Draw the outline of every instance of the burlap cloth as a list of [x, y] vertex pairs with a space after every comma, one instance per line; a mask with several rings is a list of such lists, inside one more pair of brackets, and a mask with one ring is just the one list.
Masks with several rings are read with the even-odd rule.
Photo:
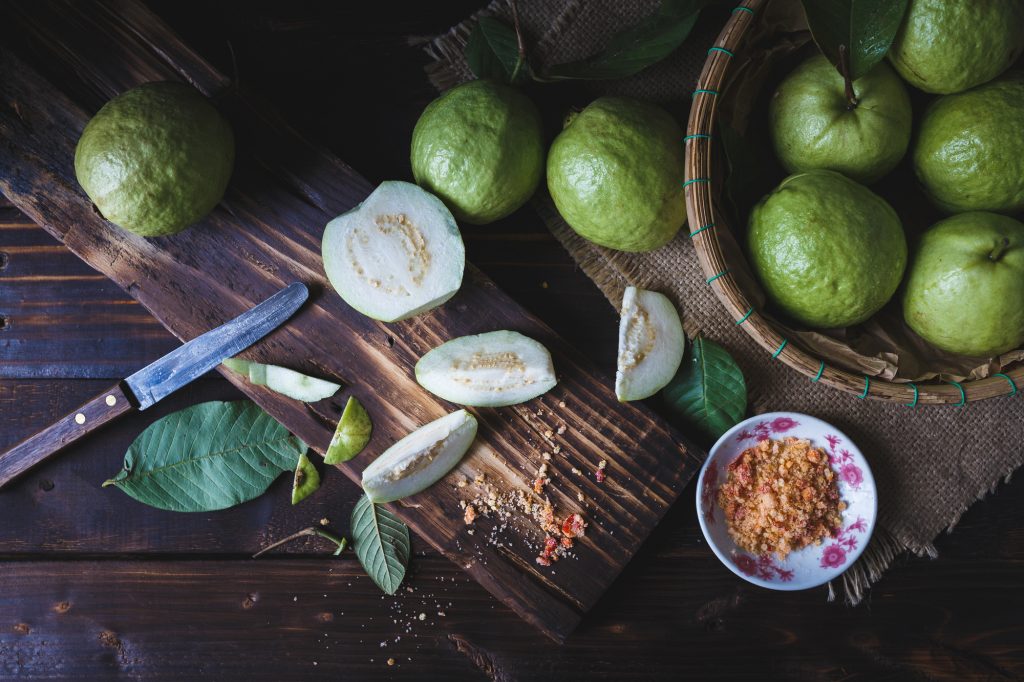
[[[616, 308], [625, 286], [631, 284], [664, 292], [678, 303], [689, 336], [699, 331], [727, 348], [742, 367], [748, 384], [751, 409], [756, 413], [786, 409], [808, 413], [833, 423], [852, 437], [870, 461], [879, 492], [879, 517], [872, 541], [858, 562], [844, 576], [840, 588], [848, 602], [857, 603], [897, 556], [906, 551], [936, 557], [933, 540], [944, 530], [951, 530], [969, 505], [991, 491], [1024, 460], [1024, 420], [1020, 396], [990, 399], [961, 407], [941, 406], [910, 408], [866, 400], [814, 383], [781, 363], [772, 361], [727, 315], [705, 281], [685, 229], [669, 245], [648, 254], [625, 254], [598, 247], [577, 236], [559, 217], [545, 191], [540, 191], [533, 202], [547, 226]], [[539, 66], [579, 59], [597, 51], [610, 37], [655, 10], [658, 0], [519, 0], [518, 11], [532, 64]], [[707, 9], [685, 44], [666, 60], [632, 77], [618, 81], [588, 82], [582, 86], [595, 96], [610, 93], [634, 96], [661, 103], [685, 124], [688, 103], [707, 51], [727, 18], [729, 10]], [[462, 53], [476, 15], [425, 44], [432, 61], [427, 74], [439, 91], [473, 78]], [[510, 18], [508, 0], [495, 0], [480, 13]]]

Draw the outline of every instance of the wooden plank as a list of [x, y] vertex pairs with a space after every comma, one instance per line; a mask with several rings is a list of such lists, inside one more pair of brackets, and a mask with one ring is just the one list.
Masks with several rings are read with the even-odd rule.
[[115, 284], [77, 258], [58, 241], [13, 209], [4, 209], [0, 216], [0, 318], [0, 378], [115, 378], [125, 376], [169, 351], [179, 343], [159, 323]]
[[[121, 378], [177, 347], [178, 341], [141, 306], [106, 277], [99, 274], [16, 209], [8, 205], [0, 209], [0, 314], [4, 319], [0, 345], [4, 350], [0, 378]], [[573, 260], [538, 219], [465, 231], [468, 257], [521, 305], [542, 319], [548, 320], [555, 331], [596, 363], [611, 363], [615, 355], [617, 321], [605, 298], [579, 271]]]
[[[612, 582], [691, 477], [701, 458], [680, 436], [640, 405], [622, 405], [614, 398], [610, 380], [540, 322], [520, 308], [471, 265], [461, 292], [446, 306], [407, 322], [387, 326], [357, 315], [339, 300], [323, 277], [319, 254], [319, 237], [326, 220], [358, 203], [371, 187], [343, 163], [292, 133], [278, 117], [245, 93], [226, 89], [226, 81], [176, 40], [156, 18], [134, 2], [110, 2], [85, 8], [75, 3], [28, 12], [17, 2], [5, 29], [47, 53], [49, 69], [63, 70], [62, 89], [53, 86], [8, 51], [0, 53], [4, 109], [0, 109], [0, 168], [0, 189], [22, 210], [98, 270], [115, 280], [181, 339], [190, 338], [231, 317], [291, 281], [301, 279], [314, 289], [310, 304], [288, 325], [261, 342], [248, 356], [342, 379], [369, 409], [377, 424], [370, 453], [341, 468], [356, 481], [368, 458], [397, 437], [452, 408], [419, 390], [410, 373], [420, 354], [453, 336], [501, 328], [517, 329], [545, 343], [552, 352], [561, 381], [558, 387], [532, 404], [501, 410], [477, 410], [483, 428], [468, 458], [452, 476], [481, 474], [505, 488], [528, 487], [544, 451], [557, 445], [562, 453], [551, 463], [557, 483], [548, 489], [561, 514], [582, 510], [592, 527], [579, 545], [577, 561], [561, 561], [556, 572], [539, 569], [532, 561], [542, 536], [509, 533], [488, 542], [493, 521], [483, 519], [471, 536], [458, 520], [460, 496], [454, 485], [440, 485], [395, 507], [412, 528], [530, 622], [556, 638], [564, 637]], [[71, 167], [74, 145], [90, 111], [102, 100], [139, 82], [183, 76], [218, 101], [235, 128], [239, 151], [231, 189], [221, 207], [199, 225], [174, 238], [143, 240], [102, 222], [78, 188]], [[311, 409], [241, 382], [233, 374], [229, 379], [321, 453], [328, 442], [344, 396]], [[609, 461], [609, 484], [597, 485], [590, 476], [602, 459]]]
[[[936, 680], [1019, 679], [1024, 673], [1024, 623], [1003, 605], [1024, 587], [1024, 575], [1014, 561], [992, 564], [983, 583], [967, 581], [977, 562], [973, 555], [933, 562], [920, 559], [893, 572], [874, 595], [869, 609], [825, 604], [819, 591], [780, 595], [733, 579], [710, 554], [689, 546], [683, 556], [646, 561], [627, 586], [617, 585], [566, 646], [557, 647], [526, 626], [450, 563], [437, 557], [419, 559], [410, 591], [383, 598], [353, 559], [283, 559], [248, 561], [38, 561], [1, 563], [5, 589], [0, 595], [0, 677], [9, 678], [144, 679], [368, 679], [391, 675], [424, 679], [565, 680], [792, 679]], [[922, 585], [916, 569], [926, 563], [932, 579]]]

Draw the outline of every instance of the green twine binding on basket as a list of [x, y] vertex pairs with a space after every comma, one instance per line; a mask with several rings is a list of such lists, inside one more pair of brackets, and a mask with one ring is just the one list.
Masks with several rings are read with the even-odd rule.
[[711, 140], [713, 135], [707, 134], [692, 134], [690, 135], [686, 135], [683, 139], [684, 143], [687, 141], [694, 139], [704, 139]]
[[788, 343], [788, 339], [783, 339], [777, 350], [773, 353], [772, 358], [776, 360]]
[[704, 231], [715, 227], [717, 225], [713, 222], [703, 226], [692, 232], [688, 236], [692, 238]]
[[706, 284], [710, 284], [719, 278], [729, 273], [729, 269], [727, 268], [722, 271], [712, 276], [706, 280]]
[[733, 13], [741, 11], [744, 11], [749, 13], [753, 15], [754, 14], [754, 10], [748, 7], [740, 6], [738, 6], [732, 10]]
[[738, 320], [735, 323], [736, 327], [740, 325], [744, 322], [751, 316], [754, 311], [754, 307], [752, 305], [747, 312]]
[[688, 186], [695, 183], [709, 183], [711, 180], [711, 178], [693, 178], [683, 183], [683, 187], [684, 189]]
[[912, 382], [908, 382], [910, 387], [914, 390], [914, 397], [912, 402], [904, 404], [905, 406], [913, 408], [917, 406], [919, 398], [919, 390], [917, 385]]
[[961, 396], [961, 401], [955, 405], [957, 406], [962, 406], [966, 405], [966, 394], [964, 388], [959, 382], [951, 381], [946, 382], [954, 385], [959, 389]]
[[996, 376], [1004, 378], [1010, 384], [1011, 390], [1010, 396], [1016, 395], [1018, 388], [1016, 384], [1012, 378], [1008, 375], [1004, 373], [993, 373], [992, 376]]
[[816, 375], [811, 380], [812, 383], [817, 383], [822, 376], [823, 372], [825, 368], [825, 362], [820, 360], [820, 366], [818, 371]]
[[712, 52], [721, 52], [731, 57], [735, 56], [733, 52], [723, 47], [715, 46], [708, 49], [708, 53], [709, 57]]
[[699, 88], [694, 90], [691, 96], [694, 97], [698, 94], [707, 94], [716, 96], [720, 93], [716, 90], [704, 89]]
[[865, 374], [864, 377], [865, 381], [865, 385], [863, 393], [858, 397], [863, 400], [868, 396], [870, 388], [870, 377]]

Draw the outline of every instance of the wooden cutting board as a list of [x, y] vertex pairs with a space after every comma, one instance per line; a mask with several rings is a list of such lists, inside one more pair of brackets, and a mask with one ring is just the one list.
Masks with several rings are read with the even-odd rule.
[[[540, 341], [552, 350], [559, 386], [535, 401], [508, 408], [475, 410], [481, 426], [475, 445], [456, 471], [429, 491], [390, 506], [418, 535], [464, 569], [495, 596], [554, 639], [563, 640], [609, 586], [680, 493], [702, 461], [702, 454], [642, 405], [618, 403], [607, 370], [595, 368], [470, 264], [461, 291], [443, 307], [403, 323], [385, 324], [366, 318], [347, 306], [329, 286], [322, 268], [319, 243], [326, 222], [360, 202], [373, 187], [329, 152], [301, 138], [260, 101], [239, 90], [179, 40], [155, 15], [133, 0], [88, 3], [23, 1], [5, 3], [0, 23], [0, 190], [18, 207], [90, 265], [119, 284], [180, 339], [187, 340], [242, 312], [292, 281], [304, 281], [311, 289], [311, 301], [287, 324], [244, 355], [342, 381], [347, 388], [332, 400], [306, 405], [253, 386], [228, 371], [226, 377], [321, 454], [326, 448], [347, 395], [356, 395], [370, 413], [376, 427], [368, 450], [340, 469], [357, 482], [365, 465], [398, 437], [456, 408], [424, 391], [413, 379], [413, 365], [424, 352], [455, 336], [499, 329], [515, 329]], [[87, 120], [108, 98], [143, 82], [168, 79], [185, 80], [213, 99], [234, 126], [238, 151], [233, 180], [223, 203], [202, 223], [174, 237], [147, 240], [124, 232], [101, 218], [77, 184], [73, 168], [74, 147]], [[475, 484], [460, 489], [455, 482], [481, 474], [499, 491], [529, 490], [544, 453], [552, 454], [547, 493], [561, 516], [580, 512], [590, 524], [571, 557], [545, 568], [534, 563], [544, 534], [517, 514], [510, 525], [492, 515], [465, 526], [460, 501], [475, 495]], [[597, 485], [594, 474], [601, 460], [607, 460], [606, 481]]]

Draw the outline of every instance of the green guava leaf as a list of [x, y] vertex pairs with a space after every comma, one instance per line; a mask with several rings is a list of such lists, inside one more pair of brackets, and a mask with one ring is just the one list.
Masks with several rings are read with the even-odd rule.
[[513, 28], [493, 17], [481, 17], [473, 29], [466, 44], [465, 56], [470, 69], [480, 79], [490, 78], [502, 82], [512, 84], [524, 82], [529, 78], [530, 70], [525, 58], [525, 54], [521, 52], [516, 32]]
[[372, 432], [372, 422], [366, 410], [355, 397], [350, 395], [324, 458], [325, 464], [335, 464], [350, 460], [362, 451], [369, 442]]
[[404, 578], [411, 553], [411, 544], [409, 530], [399, 519], [385, 509], [374, 504], [364, 495], [356, 504], [351, 517], [351, 534], [353, 538], [354, 550], [360, 562], [371, 579], [387, 594], [394, 595]]
[[623, 78], [632, 75], [665, 58], [683, 43], [690, 33], [698, 18], [701, 10], [710, 0], [663, 0], [657, 10], [638, 24], [613, 37], [601, 52], [581, 60], [552, 66], [545, 74], [547, 79], [576, 79], [599, 80]]
[[318, 489], [320, 485], [320, 476], [318, 471], [305, 453], [299, 456], [294, 473], [292, 493], [291, 501], [292, 505], [296, 505]]
[[163, 417], [152, 424], [139, 435], [126, 453], [122, 470], [102, 486], [115, 486], [142, 503], [161, 509], [185, 512], [211, 511], [230, 507], [260, 496], [282, 472], [289, 471], [308, 446], [250, 401], [223, 402], [214, 401], [199, 404]]
[[822, 52], [841, 73], [840, 56], [840, 45], [844, 45], [849, 52], [850, 78], [855, 80], [867, 74], [887, 53], [900, 25], [909, 0], [801, 0], [813, 38]]
[[741, 370], [732, 357], [720, 346], [698, 335], [689, 346], [689, 352], [676, 376], [663, 390], [663, 396], [670, 410], [681, 418], [685, 423], [698, 429], [708, 436], [716, 439], [742, 419], [746, 411], [747, 401], [745, 381]]

